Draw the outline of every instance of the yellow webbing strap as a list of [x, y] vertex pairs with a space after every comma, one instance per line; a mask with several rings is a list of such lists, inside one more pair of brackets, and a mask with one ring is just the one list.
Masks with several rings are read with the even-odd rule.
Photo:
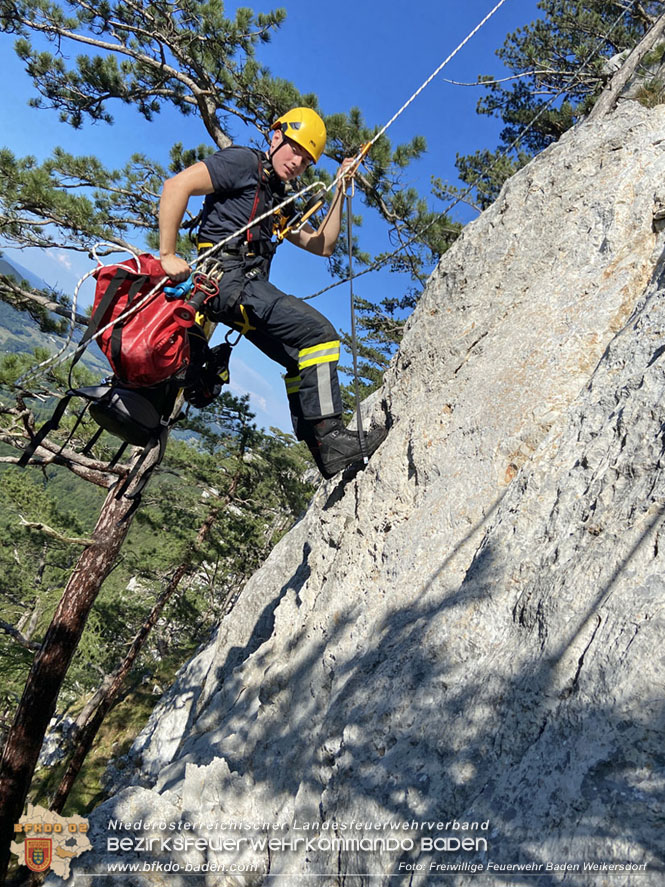
[[249, 320], [248, 314], [246, 309], [244, 305], [240, 304], [239, 307], [240, 312], [243, 319], [242, 323], [238, 322], [234, 322], [234, 326], [238, 327], [239, 333], [240, 336], [245, 335], [250, 331], [256, 330], [256, 327], [252, 326]]

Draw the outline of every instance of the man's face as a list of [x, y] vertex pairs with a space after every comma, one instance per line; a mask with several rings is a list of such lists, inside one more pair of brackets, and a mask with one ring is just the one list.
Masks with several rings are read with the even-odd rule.
[[272, 166], [278, 177], [283, 181], [289, 181], [301, 175], [313, 161], [308, 152], [299, 145], [283, 135], [280, 129], [276, 129], [273, 134], [270, 146]]

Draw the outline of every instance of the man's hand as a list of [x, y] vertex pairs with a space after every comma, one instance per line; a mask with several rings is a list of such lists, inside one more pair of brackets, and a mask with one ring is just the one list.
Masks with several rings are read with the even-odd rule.
[[348, 174], [353, 170], [354, 173], [354, 158], [345, 158], [340, 165], [336, 178], [342, 176], [338, 182], [337, 189], [342, 193], [346, 193], [347, 189], [353, 184], [353, 175]]
[[176, 282], [180, 282], [185, 280], [191, 275], [192, 271], [189, 265], [185, 260], [174, 254], [167, 254], [165, 255], [160, 255], [160, 263], [165, 274], [172, 280]]
[[307, 223], [297, 232], [292, 232], [286, 236], [289, 241], [299, 247], [320, 256], [329, 257], [333, 254], [334, 249], [341, 227], [342, 212], [344, 203], [343, 199], [348, 187], [353, 184], [353, 175], [355, 171], [354, 158], [345, 158], [340, 165], [336, 178], [338, 178], [335, 194], [324, 219], [316, 230]]

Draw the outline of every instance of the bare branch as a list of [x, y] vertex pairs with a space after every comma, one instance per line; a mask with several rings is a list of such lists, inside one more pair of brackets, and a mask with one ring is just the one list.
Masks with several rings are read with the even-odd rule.
[[23, 647], [33, 652], [39, 650], [41, 646], [38, 642], [30, 640], [26, 637], [14, 626], [0, 619], [0, 629], [13, 638]]
[[[42, 468], [55, 464], [64, 465], [75, 474], [83, 479], [103, 488], [108, 489], [110, 485], [110, 480], [108, 476], [93, 471], [79, 464], [66, 456], [66, 451], [59, 455], [49, 454], [44, 459], [32, 458], [29, 464]], [[0, 457], [0, 463], [11, 464], [18, 464], [20, 456], [12, 457], [10, 456]], [[16, 446], [16, 441], [10, 441], [4, 436], [0, 434], [0, 440], [13, 446]]]
[[356, 179], [360, 181], [366, 194], [370, 194], [375, 198], [387, 220], [393, 222], [398, 220], [399, 218], [398, 214], [393, 211], [383, 199], [379, 193], [372, 186], [364, 174], [358, 171], [356, 174]]
[[[11, 278], [4, 275], [0, 275], [0, 293], [4, 293], [16, 299], [15, 307], [20, 309], [25, 306], [21, 303], [26, 300], [34, 303], [64, 318], [71, 319], [71, 310], [62, 305], [35, 291], [30, 291], [23, 288], [14, 282]], [[75, 322], [83, 327], [87, 327], [90, 318], [75, 312]]]
[[453, 85], [466, 86], [484, 86], [497, 84], [514, 80], [529, 76], [544, 75], [554, 75], [559, 76], [562, 72], [555, 70], [534, 70], [503, 78], [490, 80], [480, 80], [473, 82], [461, 82], [442, 77], [442, 81]]
[[[79, 476], [107, 490], [117, 478], [125, 477], [129, 470], [128, 466], [119, 464], [111, 467], [105, 462], [89, 458], [52, 442], [46, 437], [37, 449], [30, 463], [42, 467], [52, 464], [62, 464]], [[23, 432], [0, 430], [0, 441], [20, 450], [24, 448], [27, 440], [33, 439], [35, 432], [34, 415], [24, 405], [20, 396], [17, 400], [23, 409], [4, 408], [3, 412], [12, 416], [23, 424]], [[0, 462], [17, 464], [21, 456], [12, 457], [0, 457]]]
[[95, 540], [87, 537], [69, 537], [62, 534], [58, 531], [41, 522], [31, 522], [24, 519], [23, 516], [19, 515], [21, 526], [39, 531], [45, 535], [67, 544], [81, 545], [85, 547], [95, 544]]
[[638, 44], [632, 49], [630, 54], [622, 66], [609, 83], [609, 87], [605, 90], [596, 103], [588, 116], [589, 120], [602, 117], [614, 108], [621, 93], [644, 57], [662, 38], [665, 33], [665, 12], [656, 21]]

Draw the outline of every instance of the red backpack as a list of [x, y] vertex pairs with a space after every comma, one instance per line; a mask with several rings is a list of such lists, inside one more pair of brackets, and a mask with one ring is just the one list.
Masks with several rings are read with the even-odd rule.
[[[172, 416], [178, 393], [182, 390], [186, 400], [196, 406], [205, 406], [217, 396], [221, 387], [229, 378], [228, 367], [231, 345], [227, 343], [209, 349], [205, 336], [199, 335], [190, 340], [188, 331], [206, 300], [217, 292], [216, 285], [194, 277], [192, 285], [171, 289], [170, 299], [163, 289], [168, 281], [158, 260], [149, 254], [143, 254], [125, 263], [100, 267], [94, 273], [97, 283], [91, 318], [72, 360], [69, 373], [70, 388], [57, 405], [51, 418], [45, 422], [25, 449], [18, 465], [25, 466], [46, 436], [57, 428], [72, 397], [82, 397], [87, 403], [61, 450], [68, 443], [87, 409], [100, 427], [84, 449], [86, 455], [104, 429], [125, 442], [111, 462], [116, 462], [127, 444], [144, 446], [143, 453], [119, 489], [116, 498], [124, 494], [150, 450], [157, 445], [160, 449], [158, 463], [162, 457], [169, 428], [180, 416]], [[114, 370], [114, 377], [96, 386], [72, 389], [72, 370], [94, 337]], [[138, 505], [141, 490], [147, 479], [145, 475], [140, 486], [132, 495]], [[188, 302], [183, 300], [191, 287], [193, 295]]]
[[135, 259], [137, 267], [132, 267], [133, 262], [101, 267], [94, 274], [97, 281], [93, 310], [89, 326], [78, 347], [80, 351], [95, 335], [119, 382], [131, 387], [143, 387], [152, 386], [172, 377], [190, 363], [190, 349], [187, 328], [192, 322], [183, 316], [181, 301], [169, 301], [165, 295], [162, 286], [166, 281], [160, 262], [150, 254], [142, 254]]

